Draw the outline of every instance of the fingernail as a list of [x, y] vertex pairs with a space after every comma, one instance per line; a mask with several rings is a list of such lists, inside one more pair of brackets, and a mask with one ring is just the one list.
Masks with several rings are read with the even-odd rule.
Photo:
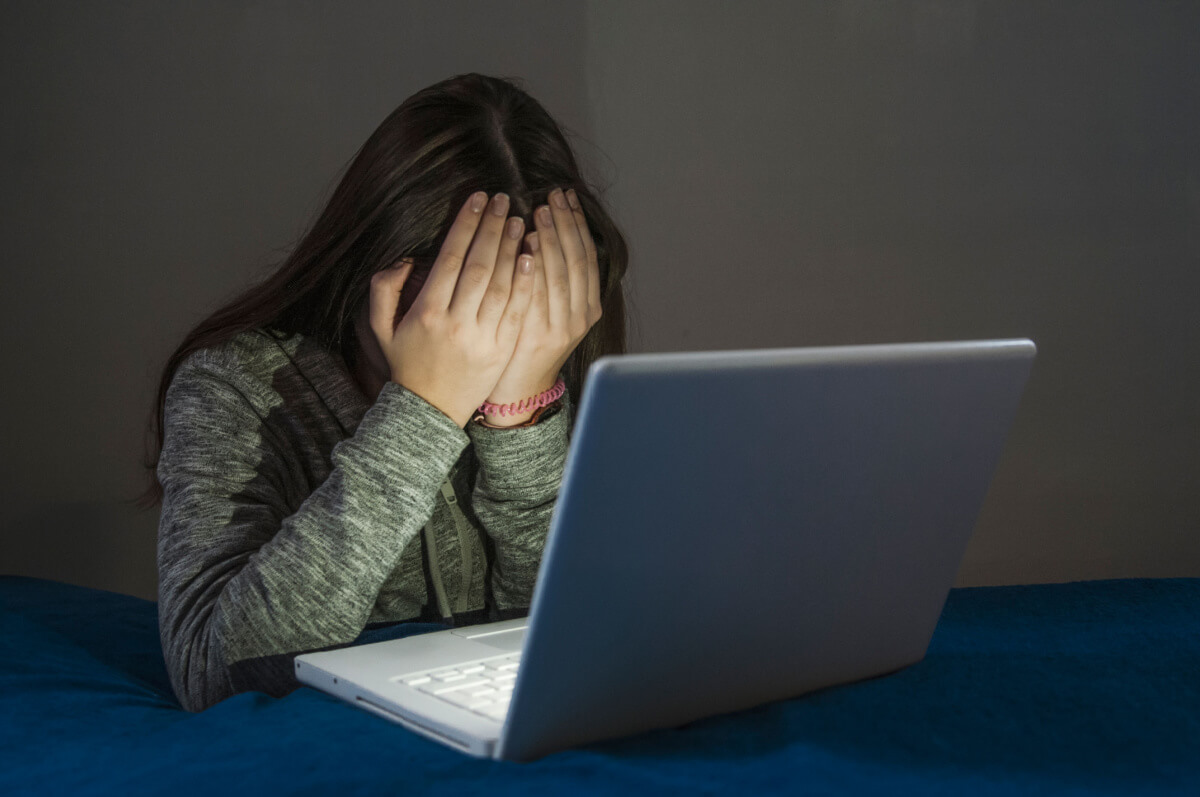
[[555, 191], [551, 193], [551, 198], [555, 206], [560, 209], [567, 209], [567, 204], [563, 192], [559, 189], [555, 189]]
[[567, 198], [571, 207], [574, 209], [580, 209], [580, 204], [573, 188], [567, 192]]
[[503, 193], [498, 193], [493, 197], [491, 211], [496, 216], [502, 217], [506, 214], [508, 207], [508, 195]]
[[483, 192], [478, 192], [471, 197], [471, 206], [474, 211], [477, 212], [481, 211], [487, 200], [487, 195]]

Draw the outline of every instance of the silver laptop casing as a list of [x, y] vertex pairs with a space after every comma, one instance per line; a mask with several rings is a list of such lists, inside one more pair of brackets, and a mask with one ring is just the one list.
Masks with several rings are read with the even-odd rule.
[[[977, 519], [1036, 354], [1031, 339], [1009, 339], [877, 345], [613, 355], [597, 359], [588, 371], [528, 618], [296, 656], [296, 678], [472, 755], [524, 761], [570, 747], [692, 721], [898, 670], [923, 658]], [[503, 725], [390, 680], [399, 675], [502, 654], [517, 647], [524, 650], [508, 713]]]

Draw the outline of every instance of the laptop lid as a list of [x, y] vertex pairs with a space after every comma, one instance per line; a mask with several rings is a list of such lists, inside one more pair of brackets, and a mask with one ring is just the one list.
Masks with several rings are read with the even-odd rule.
[[1037, 350], [1028, 338], [856, 346], [612, 355], [594, 361], [585, 384], [530, 611], [521, 669], [495, 757], [525, 760], [574, 745], [687, 722], [893, 671], [923, 659], [988, 488]]

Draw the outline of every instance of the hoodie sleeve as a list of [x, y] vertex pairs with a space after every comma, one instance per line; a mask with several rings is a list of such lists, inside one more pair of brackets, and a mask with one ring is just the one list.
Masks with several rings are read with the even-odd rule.
[[490, 585], [499, 619], [524, 616], [530, 606], [543, 550], [562, 479], [572, 424], [572, 407], [569, 392], [563, 392], [563, 407], [554, 415], [531, 426], [497, 430], [468, 422], [466, 430], [472, 442], [479, 465], [471, 500], [473, 511], [491, 540], [495, 551]]
[[158, 607], [161, 644], [173, 688], [185, 710], [200, 711], [238, 692], [257, 690], [278, 697], [299, 686], [292, 669], [295, 654], [350, 644], [365, 627], [380, 590], [400, 556], [432, 515], [439, 486], [470, 440], [457, 423], [423, 399], [395, 382], [387, 383], [352, 435], [333, 446], [329, 477], [295, 509], [295, 489], [277, 437], [262, 421], [273, 395], [239, 369], [234, 355], [211, 349], [195, 353], [179, 367], [166, 393], [163, 446], [156, 472], [164, 491], [158, 534]]

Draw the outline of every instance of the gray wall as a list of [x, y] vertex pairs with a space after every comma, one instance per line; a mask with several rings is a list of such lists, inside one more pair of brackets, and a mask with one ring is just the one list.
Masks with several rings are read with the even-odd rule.
[[118, 503], [141, 489], [143, 432], [162, 364], [187, 328], [283, 256], [319, 210], [355, 149], [404, 97], [439, 79], [464, 71], [517, 76], [579, 138], [579, 156], [603, 187], [632, 247], [633, 351], [721, 349], [1027, 336], [1039, 343], [1039, 360], [958, 579], [959, 586], [1141, 576], [1200, 576], [1198, 417], [1200, 338], [1191, 307], [1200, 294], [1200, 5], [1188, 2], [985, 2], [981, 0], [641, 2], [297, 3], [120, 4], [8, 3], [0, 37], [4, 112], [0, 226], [7, 250], [0, 318], [6, 377], [0, 570], [154, 597], [156, 512], [138, 514]]

